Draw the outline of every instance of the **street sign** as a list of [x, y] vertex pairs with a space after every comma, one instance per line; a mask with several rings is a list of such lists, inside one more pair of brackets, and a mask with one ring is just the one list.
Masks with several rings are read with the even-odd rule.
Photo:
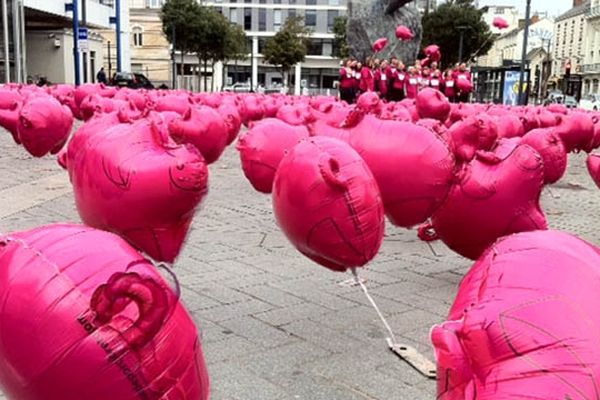
[[79, 28], [78, 33], [78, 47], [79, 51], [88, 51], [89, 49], [88, 33], [88, 29], [86, 28]]

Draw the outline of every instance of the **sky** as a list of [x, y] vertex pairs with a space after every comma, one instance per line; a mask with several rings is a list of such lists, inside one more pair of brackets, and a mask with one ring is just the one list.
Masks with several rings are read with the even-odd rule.
[[[536, 11], [548, 12], [550, 17], [555, 17], [563, 13], [571, 8], [573, 3], [572, 0], [531, 0], [531, 9], [532, 13]], [[525, 14], [526, 0], [479, 0], [479, 6], [494, 5], [510, 5], [518, 7], [523, 14]]]

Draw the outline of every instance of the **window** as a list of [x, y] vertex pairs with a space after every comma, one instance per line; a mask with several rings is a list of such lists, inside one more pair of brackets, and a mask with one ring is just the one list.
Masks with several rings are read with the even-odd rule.
[[307, 49], [307, 55], [315, 55], [319, 56], [323, 54], [323, 40], [319, 39], [314, 39], [310, 41], [310, 42]]
[[147, 8], [161, 8], [163, 5], [164, 1], [162, 0], [147, 0], [146, 3]]
[[306, 1], [306, 5], [315, 5], [317, 4], [316, 0], [304, 0]]
[[296, 0], [289, 0], [289, 4], [296, 4]]
[[289, 11], [288, 9], [288, 19], [293, 18], [296, 16], [296, 10], [294, 10], [290, 9]]
[[276, 32], [280, 30], [282, 21], [282, 11], [279, 9], [275, 9], [273, 12], [273, 27]]
[[328, 33], [334, 32], [333, 31], [335, 20], [338, 17], [339, 13], [337, 10], [328, 10], [327, 13], [327, 29]]
[[266, 31], [266, 9], [263, 8], [258, 10], [259, 15], [258, 28], [259, 31]]
[[134, 47], [142, 47], [143, 45], [143, 31], [141, 27], [135, 27], [132, 29], [133, 39], [133, 43]]
[[237, 24], [238, 22], [238, 17], [237, 19], [238, 13], [238, 9], [236, 8], [231, 8], [230, 11], [230, 21], [233, 23]]
[[249, 8], [245, 8], [244, 11], [244, 29], [247, 30], [251, 30], [252, 28], [252, 18], [251, 13], [252, 15], [252, 10]]
[[316, 10], [306, 10], [305, 15], [305, 25], [308, 27], [316, 27]]
[[132, 63], [131, 66], [131, 72], [134, 73], [143, 73], [143, 64], [139, 63]]
[[333, 6], [339, 6], [339, 0], [328, 0], [328, 5]]

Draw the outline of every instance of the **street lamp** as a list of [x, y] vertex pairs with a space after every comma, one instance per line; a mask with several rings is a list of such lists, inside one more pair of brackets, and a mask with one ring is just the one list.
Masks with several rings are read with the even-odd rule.
[[462, 60], [463, 53], [464, 33], [468, 28], [468, 26], [467, 26], [462, 25], [457, 27], [460, 33], [459, 48], [459, 52], [458, 59], [460, 63]]
[[525, 105], [525, 99], [523, 91], [524, 78], [526, 58], [527, 58], [527, 49], [530, 19], [531, 0], [527, 0], [525, 21], [524, 32], [523, 44], [521, 62], [520, 69], [519, 86], [518, 97], [520, 105]]

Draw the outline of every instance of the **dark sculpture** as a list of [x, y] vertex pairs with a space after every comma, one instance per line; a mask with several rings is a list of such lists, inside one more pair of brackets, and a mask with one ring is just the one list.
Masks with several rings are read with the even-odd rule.
[[[415, 4], [410, 0], [349, 0], [348, 13], [347, 40], [351, 50], [351, 55], [361, 60], [368, 56], [373, 55], [372, 45], [374, 41], [381, 37], [385, 37], [389, 40], [387, 47], [375, 56], [379, 58], [389, 58], [394, 55], [407, 64], [413, 64], [420, 49], [422, 34], [421, 16]], [[395, 30], [398, 25], [404, 25], [411, 29], [414, 34], [414, 39], [409, 41], [400, 41], [395, 36]]]

